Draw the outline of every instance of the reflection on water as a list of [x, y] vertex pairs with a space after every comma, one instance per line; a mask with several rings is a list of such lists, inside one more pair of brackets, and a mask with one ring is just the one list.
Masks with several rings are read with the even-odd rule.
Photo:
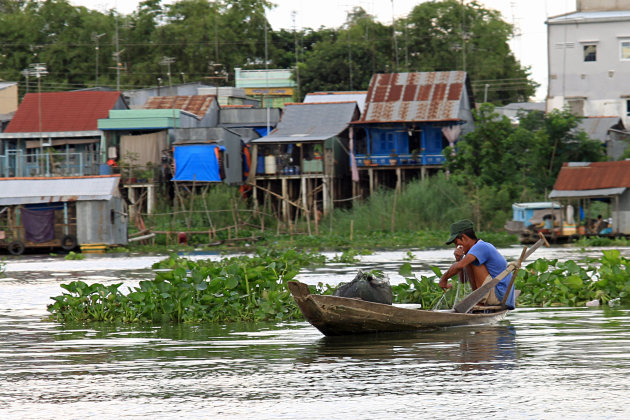
[[464, 371], [471, 370], [502, 369], [513, 367], [516, 357], [516, 329], [509, 325], [490, 325], [486, 326], [452, 328], [443, 330], [412, 333], [392, 333], [376, 335], [341, 337], [324, 337], [320, 339], [315, 357], [300, 360], [306, 363], [327, 360], [334, 360], [340, 357], [352, 357], [357, 359], [376, 360], [409, 358], [430, 363], [447, 362]]
[[[0, 373], [4, 382], [0, 390], [0, 418], [147, 418], [293, 419], [455, 418], [478, 414], [501, 418], [630, 418], [630, 411], [624, 403], [630, 385], [630, 361], [627, 356], [630, 345], [630, 308], [519, 309], [508, 314], [506, 321], [490, 326], [462, 327], [418, 333], [326, 338], [306, 322], [261, 324], [120, 326], [96, 324], [82, 325], [61, 325], [42, 320], [50, 296], [60, 293], [59, 283], [75, 279], [108, 283], [119, 281], [132, 285], [153, 275], [145, 263], [122, 258], [105, 263], [99, 260], [82, 270], [71, 261], [34, 262], [36, 269], [28, 270], [26, 264], [8, 271], [9, 278], [0, 280]], [[326, 267], [328, 278], [338, 278], [362, 265], [398, 267], [406, 255], [376, 255], [354, 267]], [[304, 271], [301, 277], [318, 276], [316, 272]]]

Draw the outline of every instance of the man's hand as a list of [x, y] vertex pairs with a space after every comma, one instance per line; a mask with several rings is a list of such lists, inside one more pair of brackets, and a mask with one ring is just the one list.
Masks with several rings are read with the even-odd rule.
[[452, 288], [452, 284], [448, 283], [448, 279], [441, 279], [439, 283], [438, 282], [439, 287], [440, 287], [445, 291], [451, 288]]
[[462, 246], [457, 246], [454, 252], [454, 256], [456, 261], [460, 261], [464, 256], [465, 255]]

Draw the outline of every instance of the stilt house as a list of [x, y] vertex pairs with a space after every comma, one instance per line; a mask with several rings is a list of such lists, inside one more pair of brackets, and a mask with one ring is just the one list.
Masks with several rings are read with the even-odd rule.
[[0, 177], [72, 176], [99, 175], [103, 169], [105, 148], [105, 138], [97, 126], [99, 118], [105, 118], [111, 110], [128, 109], [120, 92], [86, 91], [66, 92], [30, 93], [26, 95], [5, 131], [0, 134]]
[[286, 220], [292, 217], [298, 212], [315, 215], [319, 212], [327, 213], [332, 209], [336, 200], [341, 203], [350, 196], [349, 161], [348, 147], [350, 123], [359, 117], [359, 110], [355, 101], [338, 103], [297, 103], [285, 104], [283, 116], [278, 125], [269, 135], [252, 141], [252, 170], [250, 171], [249, 184], [253, 186], [253, 193], [257, 203], [274, 209]]
[[370, 194], [377, 185], [400, 187], [401, 183], [419, 176], [423, 177], [441, 168], [444, 162], [443, 149], [448, 145], [454, 146], [460, 135], [473, 130], [472, 110], [474, 105], [470, 83], [467, 73], [460, 71], [427, 72], [376, 74], [372, 77], [367, 94], [365, 109], [360, 119], [352, 123], [351, 148], [352, 152], [351, 165], [356, 167], [359, 173], [354, 178], [355, 194], [367, 195], [368, 187]]

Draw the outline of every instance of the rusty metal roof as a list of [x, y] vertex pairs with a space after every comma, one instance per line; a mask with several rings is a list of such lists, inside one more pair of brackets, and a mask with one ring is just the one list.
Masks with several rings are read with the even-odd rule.
[[364, 123], [450, 121], [460, 120], [459, 115], [465, 89], [469, 92], [468, 97], [470, 101], [470, 87], [466, 71], [449, 71], [447, 72], [424, 72], [402, 73], [376, 74], [372, 77], [367, 94], [365, 111], [358, 123]]
[[215, 99], [214, 95], [180, 95], [176, 96], [162, 96], [152, 97], [144, 104], [144, 109], [180, 109], [191, 113], [203, 118], [210, 107], [211, 103]]
[[623, 161], [585, 163], [577, 162], [565, 163], [561, 169], [554, 185], [554, 191], [581, 191], [596, 190], [616, 188], [630, 188], [630, 160]]

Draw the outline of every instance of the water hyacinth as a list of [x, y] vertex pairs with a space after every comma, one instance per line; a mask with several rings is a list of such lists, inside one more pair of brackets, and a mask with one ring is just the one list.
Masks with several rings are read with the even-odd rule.
[[630, 262], [628, 258], [622, 257], [619, 250], [608, 250], [603, 252], [603, 256], [597, 260], [583, 261], [579, 264], [574, 261], [559, 262], [555, 260], [538, 259], [519, 272], [516, 279], [516, 288], [522, 291], [517, 303], [521, 306], [585, 306], [587, 302], [597, 300], [604, 304], [615, 298], [622, 304], [630, 304]]
[[[140, 282], [125, 295], [119, 290], [121, 283], [106, 286], [98, 283], [88, 285], [81, 281], [60, 285], [68, 292], [52, 298], [55, 302], [48, 306], [51, 319], [60, 322], [76, 321], [137, 322], [192, 322], [273, 321], [303, 319], [286, 286], [287, 281], [294, 279], [301, 268], [326, 263], [326, 256], [291, 249], [283, 252], [260, 248], [255, 255], [226, 258], [220, 261], [203, 260], [195, 261], [173, 256], [153, 265], [158, 271], [154, 280]], [[577, 262], [539, 259], [518, 271], [515, 280], [516, 289], [521, 290], [518, 306], [585, 306], [587, 302], [630, 304], [630, 260], [621, 256], [618, 250], [604, 251], [602, 258]], [[458, 287], [444, 293], [437, 285], [441, 271], [433, 266], [434, 276], [415, 277], [409, 262], [401, 264], [399, 272], [406, 280], [392, 287], [395, 303], [420, 303], [424, 309], [449, 308], [471, 290]], [[356, 262], [356, 252], [349, 252], [333, 258], [330, 262]], [[333, 294], [335, 287], [321, 284], [312, 292], [324, 294]]]
[[239, 256], [216, 261], [205, 260], [194, 261], [174, 256], [153, 265], [153, 269], [160, 269], [153, 281], [142, 281], [125, 295], [119, 289], [121, 283], [106, 286], [97, 283], [90, 285], [78, 280], [61, 286], [69, 292], [52, 298], [55, 302], [47, 307], [52, 319], [58, 321], [162, 322], [197, 322], [206, 321], [215, 322], [238, 321], [282, 320], [302, 318], [286, 286], [286, 282], [294, 278], [301, 268], [310, 265], [323, 263], [326, 257], [294, 250], [280, 252], [269, 250], [259, 250], [255, 256]]

